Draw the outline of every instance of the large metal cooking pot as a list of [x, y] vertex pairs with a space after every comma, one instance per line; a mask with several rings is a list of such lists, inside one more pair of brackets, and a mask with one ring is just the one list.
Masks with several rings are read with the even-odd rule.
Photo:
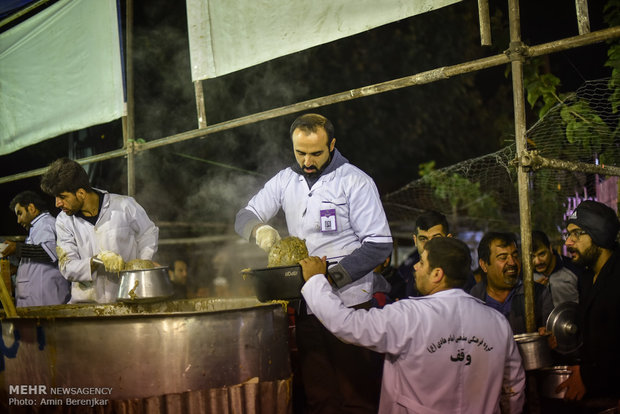
[[121, 278], [117, 299], [118, 301], [131, 303], [164, 300], [168, 298], [174, 294], [174, 290], [169, 278], [168, 271], [168, 266], [156, 267], [151, 269], [135, 270], [124, 270], [120, 272]]
[[539, 388], [540, 396], [546, 398], [550, 398], [563, 399], [567, 389], [564, 389], [559, 393], [554, 392], [558, 386], [569, 378], [571, 371], [568, 366], [554, 366], [552, 367], [546, 367], [541, 369], [539, 373]]
[[[139, 304], [79, 304], [18, 308], [18, 318], [8, 319], [0, 312], [2, 334], [0, 352], [0, 413], [11, 398], [61, 398], [66, 406], [65, 397], [80, 399], [91, 398], [85, 395], [59, 395], [56, 391], [85, 390], [91, 392], [104, 388], [106, 393], [95, 397], [109, 401], [108, 406], [128, 400], [135, 405], [141, 400], [161, 396], [190, 393], [191, 398], [211, 398], [209, 390], [228, 388], [254, 380], [256, 389], [263, 389], [261, 384], [290, 378], [287, 315], [280, 304], [262, 304], [254, 298], [234, 298], [228, 299], [202, 298]], [[170, 404], [168, 400], [148, 400], [154, 404]], [[180, 408], [169, 412], [190, 412]], [[265, 398], [275, 398], [275, 394], [265, 394]], [[278, 392], [290, 392], [283, 387]]]
[[543, 336], [536, 332], [532, 333], [527, 333], [516, 335], [514, 337], [523, 360], [524, 370], [533, 370], [538, 369], [552, 365], [552, 362], [550, 350], [547, 340], [547, 336]]

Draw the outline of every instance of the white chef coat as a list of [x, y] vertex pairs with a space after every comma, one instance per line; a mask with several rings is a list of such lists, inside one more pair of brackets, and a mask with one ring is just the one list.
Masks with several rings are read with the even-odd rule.
[[77, 215], [69, 216], [62, 211], [58, 216], [56, 222], [58, 253], [60, 270], [66, 279], [72, 282], [72, 298], [70, 303], [87, 302], [108, 303], [116, 301], [120, 279], [119, 274], [107, 272], [101, 266], [91, 274], [90, 259], [102, 251], [107, 250], [120, 254], [125, 262], [135, 259], [150, 260], [157, 250], [158, 234], [159, 230], [148, 217], [145, 211], [132, 197], [108, 193], [99, 189], [104, 195], [103, 203], [95, 226]]
[[[358, 248], [365, 242], [392, 243], [391, 232], [374, 181], [360, 169], [347, 162], [330, 172], [321, 176], [310, 190], [304, 176], [293, 171], [290, 167], [281, 171], [266, 183], [263, 189], [252, 198], [246, 208], [263, 222], [267, 222], [276, 215], [280, 208], [284, 211], [289, 234], [305, 240], [310, 256], [326, 256], [328, 261], [337, 262]], [[368, 274], [339, 289], [338, 294], [346, 306], [352, 306], [370, 300], [374, 290], [373, 286], [374, 276], [371, 270]], [[336, 213], [334, 231], [321, 231], [321, 211]]]
[[500, 413], [500, 396], [510, 405], [511, 413], [521, 413], [524, 401], [525, 373], [510, 325], [503, 315], [459, 289], [444, 290], [428, 296], [398, 301], [381, 309], [355, 310], [344, 306], [323, 275], [318, 275], [307, 281], [301, 291], [308, 305], [327, 329], [346, 342], [366, 347], [381, 353], [386, 353], [379, 412], [387, 414], [412, 413], [473, 413]]
[[16, 282], [16, 306], [20, 307], [65, 304], [69, 299], [69, 284], [62, 275], [57, 267], [56, 245], [55, 218], [48, 212], [43, 212], [33, 219], [25, 243], [41, 246], [50, 258], [50, 263], [33, 260], [27, 257], [22, 257], [17, 271]]

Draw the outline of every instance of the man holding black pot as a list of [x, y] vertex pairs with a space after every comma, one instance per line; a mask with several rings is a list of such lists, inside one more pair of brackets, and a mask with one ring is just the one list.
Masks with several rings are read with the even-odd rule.
[[[328, 119], [318, 114], [306, 114], [296, 118], [290, 129], [296, 164], [277, 173], [237, 214], [235, 225], [236, 232], [248, 240], [254, 238], [257, 244], [267, 252], [280, 237], [279, 232], [267, 223], [280, 209], [284, 210], [289, 234], [305, 240], [310, 256], [326, 256], [328, 261], [338, 263], [329, 269], [330, 276], [345, 307], [369, 307], [378, 274], [373, 273], [373, 269], [392, 253], [392, 237], [375, 183], [369, 176], [348, 162], [335, 147], [334, 127]], [[296, 330], [305, 395], [310, 413], [376, 413], [381, 379], [381, 356], [365, 349], [341, 342], [321, 325], [302, 302], [296, 317]]]

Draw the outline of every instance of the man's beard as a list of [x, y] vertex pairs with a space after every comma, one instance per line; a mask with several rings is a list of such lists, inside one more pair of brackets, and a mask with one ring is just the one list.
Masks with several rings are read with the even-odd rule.
[[319, 169], [315, 167], [312, 168], [312, 171], [308, 172], [305, 169], [305, 168], [306, 167], [302, 168], [303, 175], [307, 178], [311, 178], [309, 179], [315, 178], [319, 176], [323, 169]]
[[330, 164], [332, 160], [333, 154], [333, 152], [331, 152], [329, 157], [325, 164], [319, 168], [314, 166], [312, 166], [312, 171], [308, 172], [306, 172], [305, 167], [302, 166], [302, 170], [304, 177], [308, 178], [309, 179], [315, 179], [319, 177], [322, 173]]
[[573, 262], [579, 265], [591, 268], [595, 264], [599, 258], [601, 254], [601, 248], [593, 244], [582, 253], [577, 250], [578, 249], [572, 248], [567, 249], [570, 252], [577, 252], [578, 255], [573, 260]]
[[66, 209], [65, 211], [64, 209], [62, 210], [66, 215], [71, 216], [75, 215], [76, 212], [80, 210]]

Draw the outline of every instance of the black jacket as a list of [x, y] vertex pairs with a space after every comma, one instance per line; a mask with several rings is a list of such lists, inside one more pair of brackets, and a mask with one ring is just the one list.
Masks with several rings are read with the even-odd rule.
[[[524, 287], [521, 282], [513, 289], [516, 289], [512, 301], [510, 311], [508, 318], [510, 324], [515, 335], [527, 332], [526, 326], [525, 303]], [[546, 287], [534, 282], [534, 308], [536, 327], [545, 326], [547, 318], [553, 309], [551, 295]], [[486, 282], [481, 281], [472, 288], [470, 292], [471, 295], [486, 302], [486, 290], [487, 286]]]
[[595, 284], [592, 284], [593, 274], [589, 271], [583, 274], [580, 286], [580, 305], [583, 339], [580, 368], [583, 381], [586, 388], [586, 397], [603, 397], [620, 398], [620, 250], [616, 250], [602, 268]]

